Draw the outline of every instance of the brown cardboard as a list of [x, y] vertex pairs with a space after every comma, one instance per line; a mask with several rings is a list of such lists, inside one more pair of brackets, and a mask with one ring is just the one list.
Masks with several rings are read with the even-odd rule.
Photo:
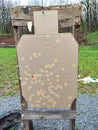
[[[23, 35], [20, 40], [17, 46], [17, 50], [19, 67], [21, 84], [22, 92], [23, 97], [24, 97], [31, 107], [36, 108], [40, 107], [45, 108], [51, 108], [56, 107], [61, 108], [70, 107], [77, 94], [77, 69], [78, 49], [78, 45], [76, 41], [71, 33], [62, 33], [58, 34], [57, 29], [55, 30], [52, 35], [48, 27], [44, 29], [47, 31], [45, 33], [42, 29], [42, 33], [41, 31], [41, 26], [42, 22], [36, 21], [39, 15], [43, 15], [41, 10], [41, 12], [36, 12], [35, 15], [37, 15], [35, 19], [35, 23], [38, 28], [39, 28], [37, 33], [36, 35]], [[48, 13], [50, 18], [51, 11]], [[58, 13], [53, 11], [53, 12], [57, 14]], [[53, 13], [52, 16], [54, 15]], [[47, 15], [46, 18], [47, 20]]]
[[32, 107], [68, 107], [76, 96], [77, 92], [77, 48], [78, 46], [72, 35], [73, 34], [68, 33], [68, 34], [48, 35], [37, 36], [31, 35], [23, 35], [17, 47], [18, 53], [18, 57], [20, 73], [21, 85], [22, 89], [22, 93], [24, 97], [31, 106]]
[[44, 11], [35, 11], [33, 12], [34, 14], [33, 13], [34, 17], [34, 22], [35, 34], [58, 34], [58, 11], [54, 10], [53, 12], [53, 10], [49, 11], [42, 10]]

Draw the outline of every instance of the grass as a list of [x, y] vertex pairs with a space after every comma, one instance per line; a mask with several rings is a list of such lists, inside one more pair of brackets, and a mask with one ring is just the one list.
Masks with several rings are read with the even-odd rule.
[[[80, 46], [79, 49], [79, 69], [78, 67], [79, 73], [82, 79], [83, 78], [89, 76], [93, 77], [98, 78], [98, 45], [96, 46]], [[98, 83], [94, 83], [86, 84], [85, 85], [82, 83], [80, 83], [78, 88], [79, 92], [84, 93], [84, 92], [89, 93], [93, 93], [98, 91]]]
[[86, 44], [89, 45], [98, 45], [98, 31], [92, 33], [90, 33], [85, 36], [84, 37], [85, 41], [86, 39]]
[[[18, 77], [17, 72], [16, 54], [16, 49], [14, 48], [0, 48], [0, 95], [2, 96], [6, 96], [13, 95], [19, 93]], [[88, 76], [94, 77], [98, 78], [98, 46], [79, 46], [79, 68], [78, 68], [80, 76], [82, 76], [79, 78], [82, 78]], [[96, 93], [94, 92], [98, 91], [98, 84], [87, 84], [79, 83], [78, 87], [78, 91], [81, 93]]]
[[0, 97], [1, 95], [3, 96], [7, 96], [16, 94], [19, 90], [18, 79], [17, 71], [16, 66], [17, 68], [16, 59], [16, 49], [14, 48], [0, 48]]
[[81, 75], [81, 77], [89, 76], [89, 75], [93, 77], [97, 77], [98, 79], [98, 46], [80, 46], [79, 49], [79, 72]]
[[0, 33], [0, 36], [13, 36], [13, 34], [12, 34]]

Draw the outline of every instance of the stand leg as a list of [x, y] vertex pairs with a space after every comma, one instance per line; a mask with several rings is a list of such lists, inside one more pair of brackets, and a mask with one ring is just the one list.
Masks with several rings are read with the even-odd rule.
[[[70, 130], [75, 130], [75, 119], [71, 119], [70, 122]], [[76, 99], [75, 99], [72, 104], [71, 106], [71, 110], [76, 110]]]

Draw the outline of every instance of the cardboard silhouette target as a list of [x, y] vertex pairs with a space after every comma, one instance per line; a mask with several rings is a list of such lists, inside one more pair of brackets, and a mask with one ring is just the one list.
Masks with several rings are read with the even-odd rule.
[[17, 46], [17, 50], [19, 69], [21, 84], [22, 94], [24, 98], [28, 103], [30, 107], [37, 108], [55, 108], [53, 107], [61, 108], [70, 107], [77, 94], [77, 69], [78, 49], [78, 45], [76, 41], [71, 33], [58, 33], [58, 28], [57, 11], [35, 11], [34, 14], [35, 31], [35, 35], [23, 35], [20, 40]]

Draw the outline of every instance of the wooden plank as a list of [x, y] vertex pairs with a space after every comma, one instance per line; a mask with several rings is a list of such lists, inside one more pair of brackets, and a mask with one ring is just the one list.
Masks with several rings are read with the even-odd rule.
[[61, 28], [69, 27], [77, 25], [80, 25], [80, 17], [75, 17], [77, 18], [72, 18], [68, 20], [64, 21], [59, 21], [59, 24]]
[[11, 9], [11, 19], [20, 19], [29, 20], [33, 18], [33, 12], [32, 14], [33, 11], [48, 10], [58, 10], [59, 14], [58, 13], [59, 17], [59, 20], [68, 19], [74, 17], [82, 15], [81, 14], [81, 5], [73, 5], [75, 6], [71, 5], [67, 5], [63, 6], [51, 6], [42, 8], [41, 6], [36, 6], [38, 7], [34, 6], [29, 6], [28, 9], [29, 7], [28, 13], [24, 13], [24, 11], [25, 7], [21, 6], [15, 7]]
[[30, 120], [28, 119], [32, 120], [41, 119], [47, 119], [49, 120], [58, 119], [56, 120], [65, 119], [63, 120], [67, 119], [65, 120], [74, 119], [76, 118], [76, 111], [70, 110], [62, 110], [56, 111], [58, 110], [53, 111], [55, 110], [47, 111], [48, 110], [44, 111], [33, 111], [29, 110], [31, 111], [24, 111], [22, 114], [22, 119], [25, 120]]
[[75, 6], [67, 6], [64, 8], [58, 10], [58, 19], [61, 20], [66, 20], [66, 21], [70, 19], [72, 19], [76, 17], [80, 17], [81, 13], [81, 9], [79, 5]]
[[29, 20], [33, 18], [33, 11], [37, 10], [41, 10], [41, 6], [28, 6], [29, 8], [29, 12], [28, 13], [24, 13], [24, 11], [25, 7], [23, 6], [19, 6], [11, 8], [11, 19], [16, 19], [20, 20], [18, 19], [25, 20]]
[[13, 19], [12, 22], [12, 26], [23, 26], [21, 27], [27, 26], [27, 22], [31, 21], [34, 22], [31, 20], [22, 20], [24, 19], [20, 20], [17, 20]]
[[[73, 18], [72, 20], [72, 18], [65, 21], [58, 21], [61, 28], [63, 28], [73, 26], [76, 24], [80, 25], [80, 17], [76, 17], [78, 18]], [[24, 19], [20, 20], [21, 19], [17, 20], [19, 19], [14, 20], [16, 19], [12, 19], [12, 26], [27, 26], [27, 22], [32, 21], [32, 22], [33, 26], [35, 24], [33, 22], [35, 22], [31, 20], [33, 19], [27, 20], [22, 20]]]
[[27, 21], [32, 21], [34, 24], [33, 20], [34, 22], [33, 15], [33, 11], [48, 10], [58, 10], [58, 20], [60, 24], [61, 22], [62, 27], [70, 26], [74, 26], [72, 25], [77, 22], [79, 25], [80, 23], [80, 19], [82, 8], [81, 10], [81, 5], [67, 5], [63, 6], [54, 6], [44, 7], [43, 10], [41, 6], [28, 6], [28, 13], [24, 13], [24, 11], [25, 7], [21, 6], [12, 8], [11, 10], [11, 14], [12, 24], [14, 26], [26, 26]]

